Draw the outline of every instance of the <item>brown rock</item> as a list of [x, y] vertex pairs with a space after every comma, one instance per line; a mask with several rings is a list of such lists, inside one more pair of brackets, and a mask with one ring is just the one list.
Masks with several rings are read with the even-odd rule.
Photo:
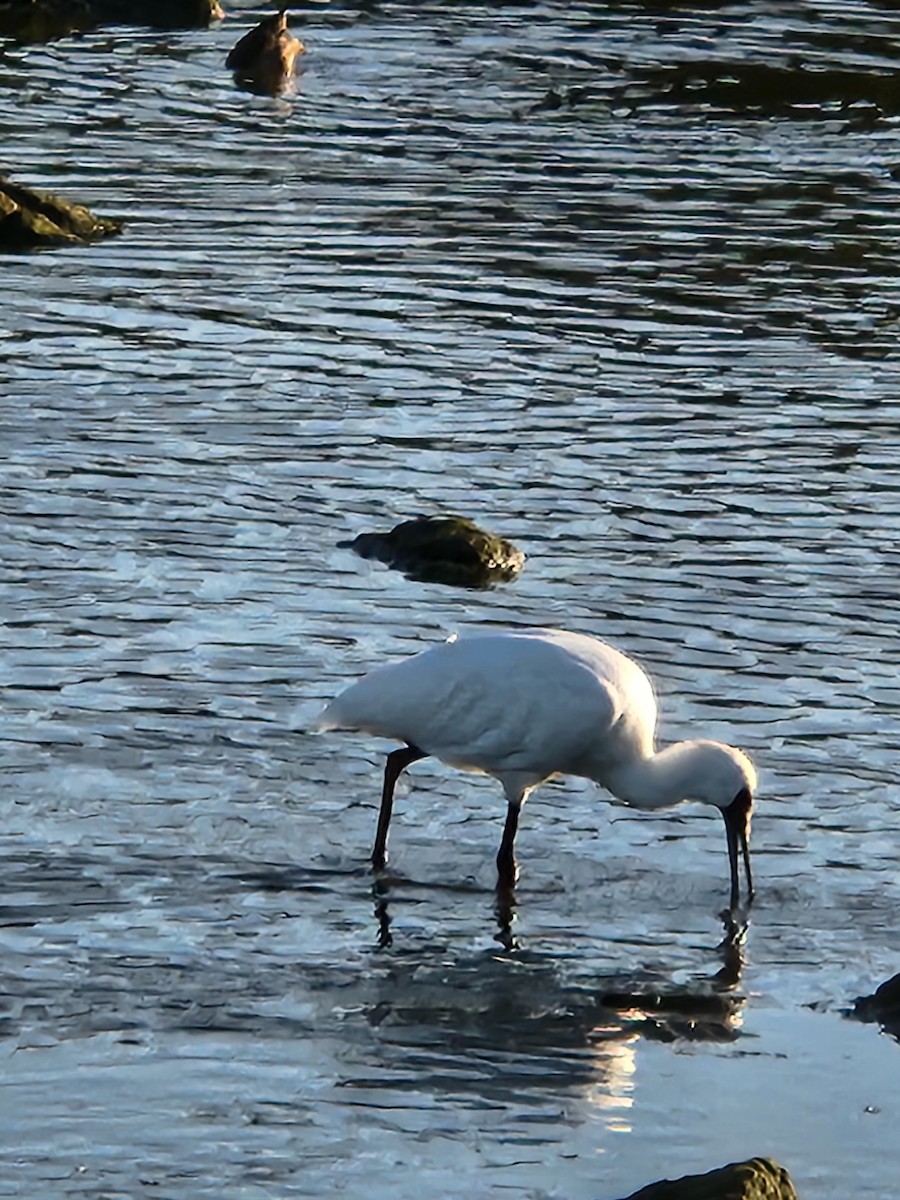
[[48, 245], [90, 242], [117, 232], [122, 228], [119, 222], [94, 216], [85, 206], [74, 204], [52, 194], [25, 188], [0, 175], [0, 249], [19, 250]]
[[880, 985], [871, 996], [857, 998], [852, 1015], [863, 1021], [874, 1021], [880, 1023], [885, 1030], [894, 1036], [900, 1038], [900, 973]]
[[787, 1171], [773, 1160], [765, 1158], [754, 1158], [746, 1161], [727, 1165], [704, 1174], [685, 1176], [679, 1179], [652, 1184], [629, 1196], [625, 1200], [798, 1200], [793, 1184]]
[[22, 42], [46, 41], [72, 32], [88, 30], [102, 24], [117, 24], [147, 25], [158, 28], [180, 28], [201, 27], [225, 16], [217, 0], [0, 0], [0, 37], [7, 37]]
[[343, 542], [338, 545], [351, 548], [362, 557], [379, 560], [419, 582], [435, 582], [470, 588], [484, 588], [513, 579], [523, 567], [525, 555], [509, 541], [481, 529], [469, 519], [456, 516], [422, 516], [401, 523], [386, 533], [362, 533], [350, 542]]

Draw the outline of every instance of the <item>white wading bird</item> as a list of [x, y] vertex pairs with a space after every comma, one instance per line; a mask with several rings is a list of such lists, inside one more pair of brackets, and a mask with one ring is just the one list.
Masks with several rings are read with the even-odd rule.
[[663, 809], [688, 799], [715, 805], [724, 817], [730, 863], [732, 910], [739, 901], [738, 849], [743, 857], [749, 902], [754, 897], [749, 852], [750, 821], [756, 774], [748, 757], [736, 748], [709, 740], [683, 741], [657, 751], [654, 744], [657, 708], [650, 680], [635, 662], [603, 642], [583, 635], [544, 628], [471, 635], [444, 643], [402, 661], [376, 669], [345, 690], [328, 705], [319, 719], [318, 728], [359, 730], [404, 742], [405, 746], [388, 754], [372, 864], [383, 868], [395, 783], [402, 771], [413, 762], [431, 755], [452, 766], [493, 776], [502, 784], [509, 807], [497, 860], [499, 888], [512, 888], [517, 877], [514, 844], [520, 809], [531, 790], [552, 776], [566, 774], [592, 779], [628, 805], [644, 810]]

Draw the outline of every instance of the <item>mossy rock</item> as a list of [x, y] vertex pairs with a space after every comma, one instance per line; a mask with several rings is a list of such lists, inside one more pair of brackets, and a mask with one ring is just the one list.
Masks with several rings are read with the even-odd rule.
[[880, 985], [871, 996], [861, 997], [856, 1000], [852, 1015], [863, 1021], [876, 1021], [889, 1033], [895, 1037], [900, 1038], [900, 973]]
[[122, 228], [120, 222], [95, 216], [83, 206], [66, 201], [52, 194], [24, 188], [0, 176], [0, 249], [11, 250], [29, 249], [42, 246], [90, 242], [117, 232]]
[[224, 12], [218, 0], [88, 0], [96, 15], [98, 23], [107, 24], [113, 23], [122, 24], [145, 25], [156, 28], [202, 28], [208, 26], [212, 21], [224, 18]]
[[0, 35], [24, 43], [45, 41], [77, 31], [84, 31], [103, 24], [147, 25], [158, 28], [183, 28], [202, 27], [224, 15], [217, 0], [0, 0]]
[[94, 24], [87, 0], [27, 0], [0, 0], [0, 36], [26, 43], [46, 41], [73, 32], [89, 28]]
[[704, 1174], [687, 1176], [671, 1181], [667, 1180], [652, 1184], [629, 1196], [625, 1200], [797, 1200], [797, 1194], [787, 1171], [773, 1160], [766, 1158], [755, 1158], [746, 1161], [727, 1165]]
[[376, 559], [420, 582], [435, 582], [470, 588], [485, 588], [513, 579], [521, 570], [525, 560], [524, 553], [507, 540], [482, 530], [473, 521], [457, 516], [421, 517], [400, 523], [387, 533], [363, 533], [339, 546], [351, 548], [363, 558]]

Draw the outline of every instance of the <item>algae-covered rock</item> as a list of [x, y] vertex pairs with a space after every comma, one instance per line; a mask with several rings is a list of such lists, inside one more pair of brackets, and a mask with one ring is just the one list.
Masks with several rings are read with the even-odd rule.
[[101, 24], [122, 24], [147, 25], [157, 28], [187, 28], [207, 26], [213, 19], [220, 19], [224, 14], [217, 0], [0, 0], [0, 37], [7, 37], [22, 42], [44, 41], [73, 32], [87, 30]]
[[70, 4], [62, 0], [0, 0], [0, 37], [15, 39], [25, 43], [46, 41], [79, 30], [90, 28], [93, 23], [87, 0], [71, 0]]
[[89, 0], [97, 15], [98, 23], [108, 24], [112, 23], [145, 25], [157, 28], [202, 28], [225, 16], [219, 0]]
[[755, 1158], [743, 1162], [730, 1164], [704, 1174], [687, 1176], [671, 1181], [667, 1180], [652, 1184], [632, 1194], [625, 1200], [797, 1200], [797, 1194], [787, 1171], [773, 1160], [766, 1158]]
[[900, 973], [880, 985], [871, 996], [857, 998], [852, 1014], [860, 1020], [878, 1022], [888, 1033], [900, 1039]]
[[90, 242], [120, 231], [121, 223], [110, 219], [96, 217], [85, 207], [62, 199], [50, 193], [35, 191], [13, 183], [0, 175], [0, 249], [11, 250], [27, 249], [47, 245]]
[[365, 533], [339, 545], [351, 548], [363, 558], [379, 560], [418, 581], [443, 583], [453, 586], [484, 588], [513, 579], [523, 567], [525, 555], [509, 541], [480, 529], [473, 521], [457, 516], [421, 517], [400, 523], [387, 533]]

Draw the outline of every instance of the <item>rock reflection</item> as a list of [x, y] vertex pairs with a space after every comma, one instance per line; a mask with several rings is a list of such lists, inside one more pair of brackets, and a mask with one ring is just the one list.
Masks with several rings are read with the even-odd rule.
[[272, 68], [263, 67], [253, 72], [244, 72], [234, 71], [233, 76], [235, 86], [240, 90], [254, 95], [274, 97], [283, 96], [296, 91], [296, 77], [293, 71], [287, 72]]

